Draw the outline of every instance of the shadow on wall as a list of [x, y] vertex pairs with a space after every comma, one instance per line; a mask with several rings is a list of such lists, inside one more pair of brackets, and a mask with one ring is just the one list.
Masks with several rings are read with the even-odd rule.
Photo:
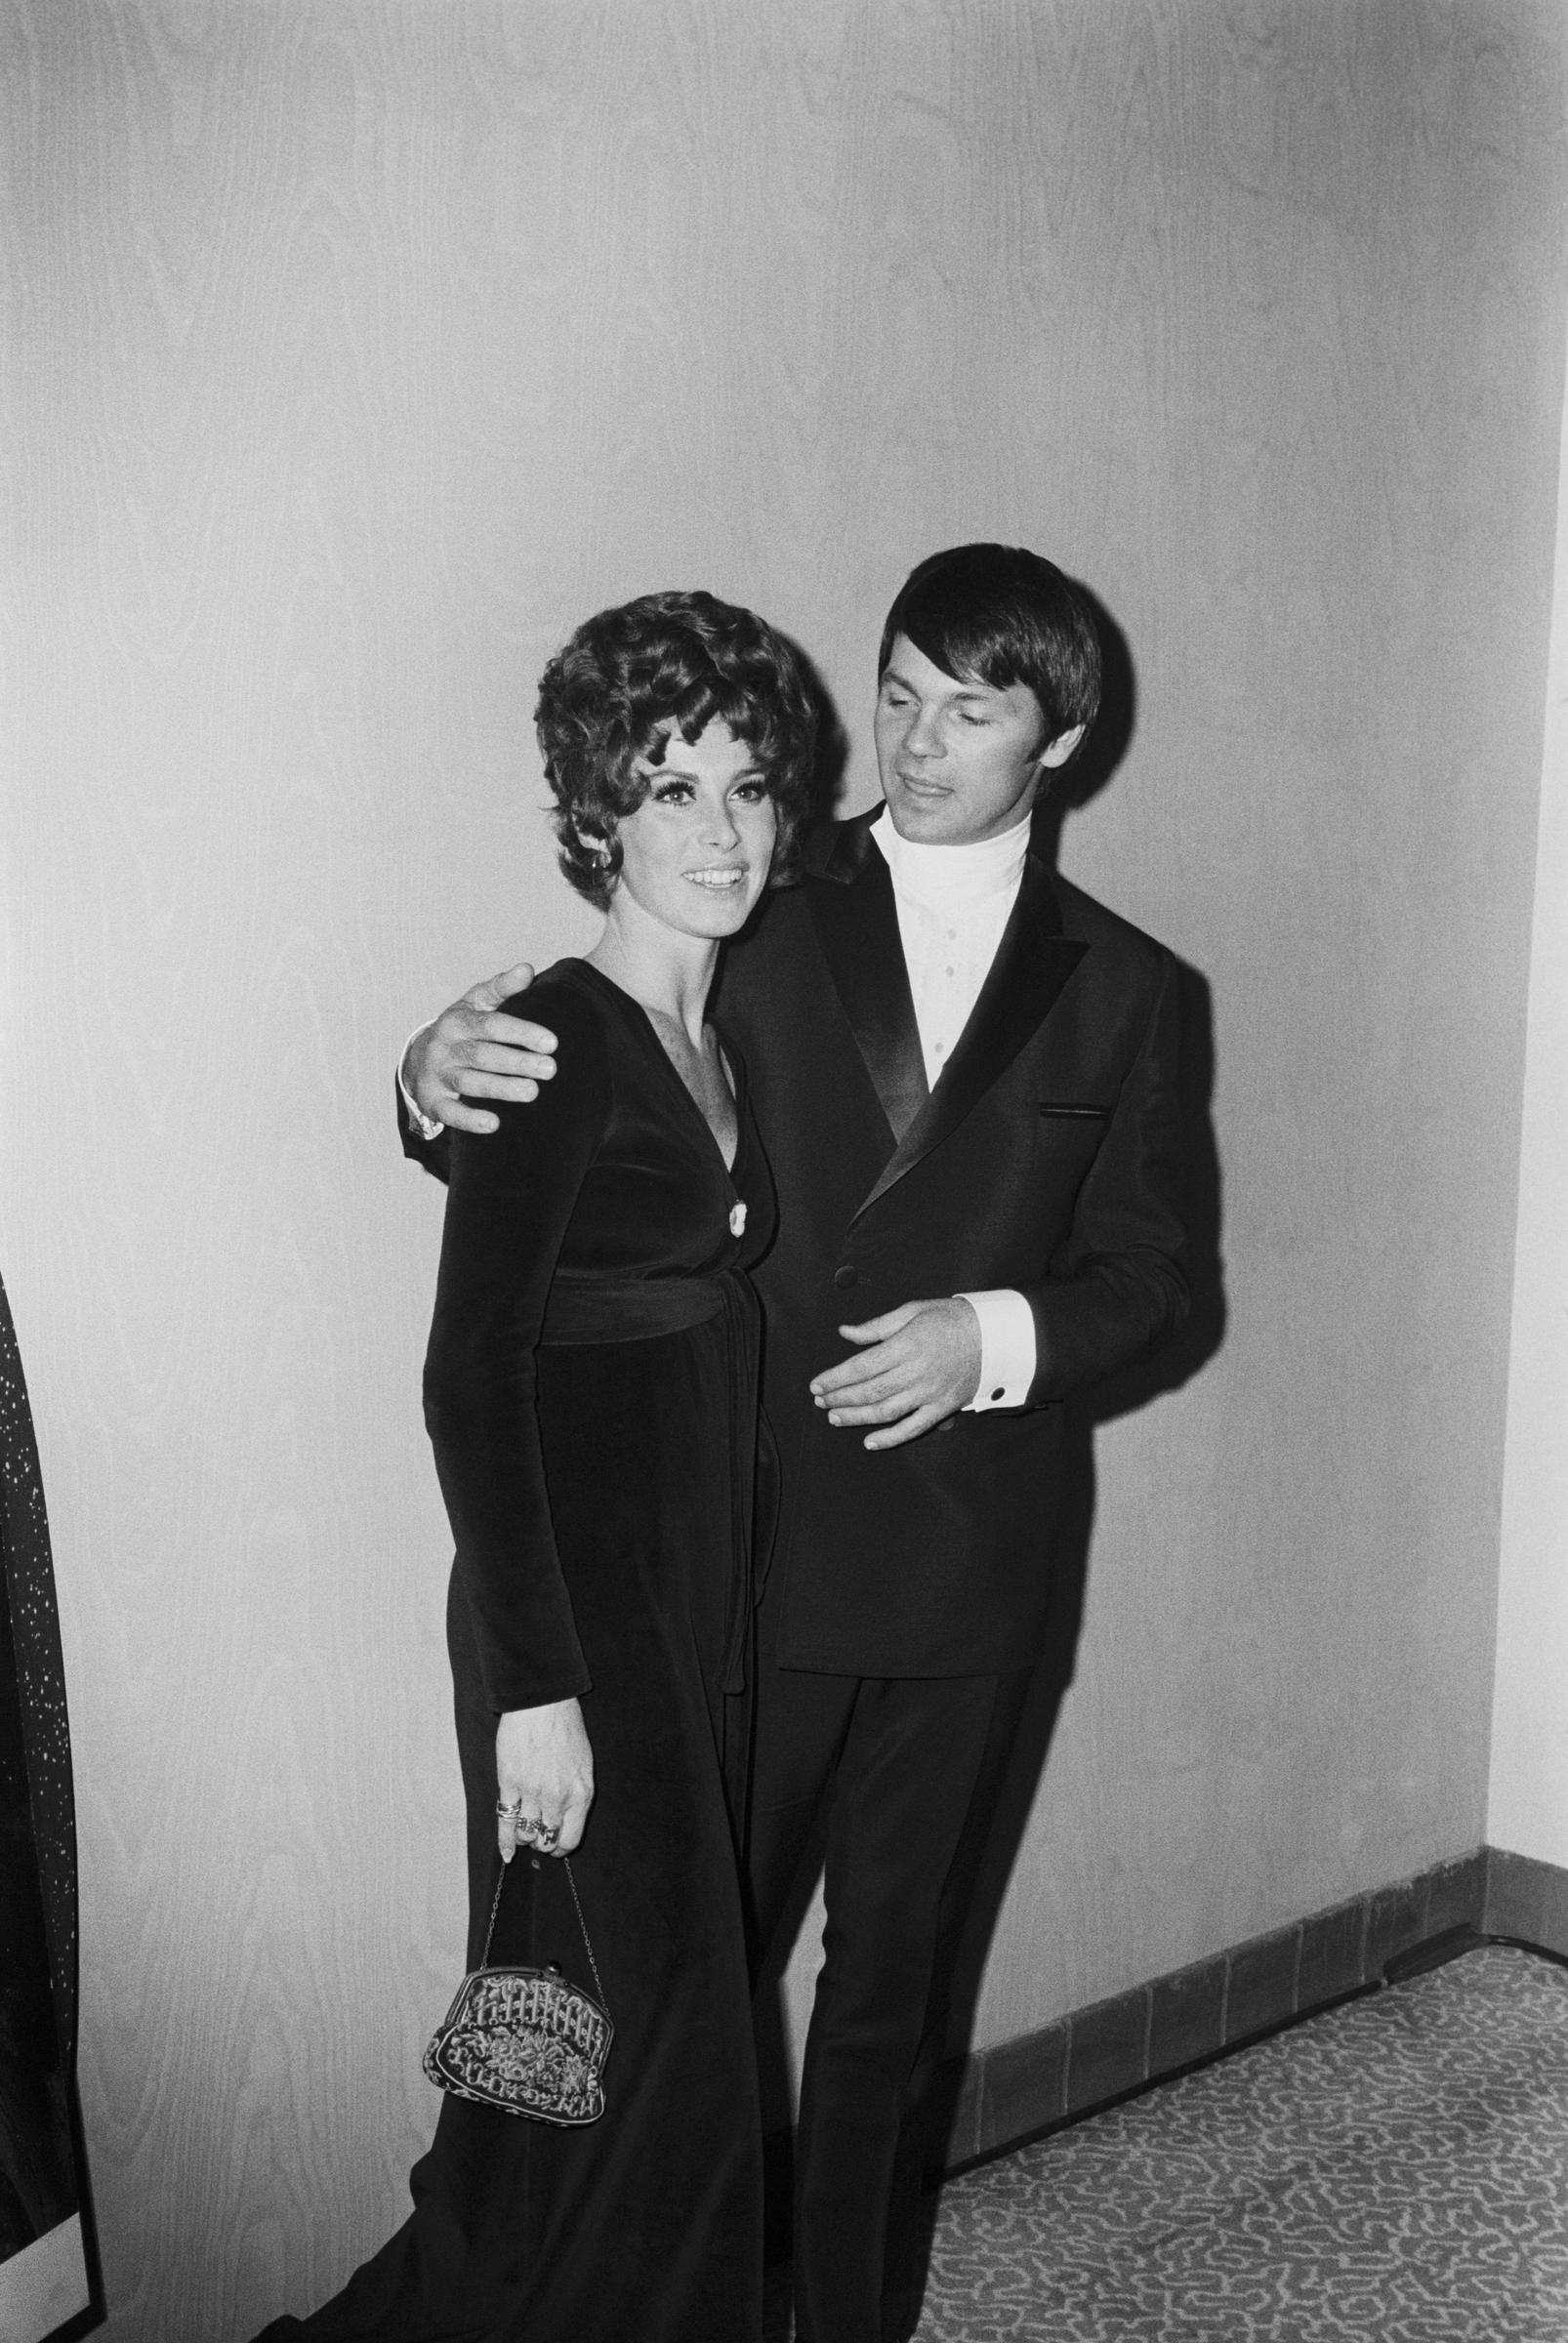
[[[1220, 1247], [1221, 1182], [1211, 1110], [1216, 1069], [1211, 987], [1199, 969], [1177, 960], [1183, 1036], [1179, 1092], [1191, 1306], [1182, 1328], [1158, 1353], [1095, 1388], [1070, 1410], [1062, 1502], [1051, 1559], [1053, 1578], [1051, 1618], [996, 1819], [982, 1861], [956, 1967], [946, 2039], [927, 2045], [932, 2061], [946, 2060], [931, 2095], [919, 2148], [932, 2173], [941, 2167], [961, 2078], [961, 2053], [971, 2038], [976, 2002], [1003, 1898], [1042, 1779], [1062, 1700], [1074, 1673], [1084, 1610], [1095, 1504], [1094, 1429], [1186, 1384], [1220, 1348], [1226, 1318]], [[1033, 846], [1055, 869], [1065, 816], [1103, 790], [1124, 760], [1135, 727], [1136, 678], [1126, 635], [1096, 596], [1080, 585], [1095, 620], [1102, 650], [1102, 706], [1091, 740], [1035, 815]], [[765, 2118], [774, 2126], [787, 2122], [787, 2056], [781, 2025], [762, 2029]], [[844, 729], [812, 670], [823, 711], [823, 780], [836, 787], [844, 762]], [[803, 1873], [780, 1942], [791, 1946], [806, 1913], [820, 1868], [820, 1828], [815, 1855]], [[771, 2143], [773, 2155], [787, 2163], [788, 2139], [778, 2130]], [[788, 2185], [774, 2192], [787, 2203]]]
[[[1221, 1178], [1212, 1114], [1216, 1071], [1212, 992], [1201, 970], [1177, 959], [1182, 1036], [1179, 1088], [1190, 1310], [1181, 1328], [1159, 1351], [1093, 1389], [1071, 1411], [1063, 1507], [1055, 1528], [1052, 1621], [977, 1883], [960, 1953], [947, 2041], [935, 2054], [968, 2048], [986, 1959], [1007, 1886], [1040, 1785], [1061, 1704], [1073, 1677], [1083, 1619], [1095, 1505], [1094, 1429], [1183, 1386], [1217, 1354], [1223, 1340], [1226, 1317], [1221, 1250]], [[1092, 591], [1075, 580], [1093, 613], [1102, 650], [1102, 709], [1085, 752], [1035, 816], [1034, 847], [1056, 868], [1064, 818], [1106, 787], [1127, 754], [1135, 726], [1136, 678], [1129, 644], [1119, 624]], [[954, 2110], [934, 2107], [929, 2140], [938, 2161]], [[957, 2092], [957, 2063], [948, 2070]]]
[[[1088, 1394], [1082, 1410], [1089, 1425], [1112, 1420], [1186, 1384], [1217, 1352], [1224, 1337], [1226, 1314], [1221, 1253], [1221, 1176], [1212, 1114], [1216, 1068], [1213, 999], [1203, 972], [1176, 956], [1181, 1030], [1179, 1094], [1190, 1304], [1188, 1317], [1173, 1338], [1148, 1360], [1134, 1365]], [[1074, 581], [1092, 609], [1101, 643], [1102, 692], [1100, 715], [1081, 757], [1035, 819], [1034, 845], [1055, 868], [1064, 817], [1098, 795], [1124, 760], [1135, 728], [1136, 678], [1130, 647], [1119, 624], [1090, 589]], [[1093, 1512], [1092, 1484], [1083, 1533], [1086, 1542]]]
[[799, 643], [779, 631], [798, 660], [816, 718], [817, 730], [815, 762], [806, 820], [811, 825], [833, 818], [844, 788], [849, 754], [849, 740], [836, 706], [816, 665]]
[[982, 1973], [1004, 1895], [1042, 1778], [1060, 1706], [1074, 1675], [1084, 1611], [1095, 1506], [1094, 1429], [1183, 1386], [1216, 1355], [1224, 1337], [1225, 1306], [1220, 1251], [1220, 1175], [1210, 1108], [1215, 1074], [1211, 988], [1198, 970], [1178, 961], [1182, 1021], [1181, 1100], [1185, 1145], [1191, 1308], [1181, 1328], [1157, 1354], [1100, 1384], [1071, 1411], [1062, 1505], [1054, 1533], [1051, 1621], [979, 1880], [961, 1954], [948, 2047], [968, 2048]]
[[[1004, 1896], [1042, 1780], [1062, 1701], [1075, 1672], [1095, 1508], [1094, 1429], [1186, 1384], [1216, 1354], [1223, 1341], [1226, 1318], [1221, 1251], [1221, 1180], [1212, 1114], [1216, 1071], [1212, 992], [1201, 970], [1177, 959], [1182, 1042], [1178, 1092], [1190, 1301], [1188, 1319], [1162, 1350], [1096, 1387], [1069, 1410], [1061, 1509], [1054, 1527], [1050, 1620], [993, 1828], [981, 1859], [959, 1950], [944, 2034], [924, 2045], [929, 2083], [918, 2135], [905, 2144], [934, 2180], [944, 2165], [983, 1975]], [[1055, 870], [1065, 817], [1106, 788], [1125, 759], [1135, 727], [1136, 675], [1125, 633], [1097, 596], [1079, 583], [1100, 635], [1103, 689], [1099, 717], [1080, 760], [1068, 769], [1034, 816], [1033, 848]], [[786, 2253], [791, 2185], [788, 2055], [778, 1986], [820, 1876], [825, 1832], [823, 1816], [779, 1936], [781, 1951], [759, 1983], [759, 2049], [768, 2148], [769, 2260]], [[846, 736], [812, 664], [802, 656], [820, 711], [817, 814], [831, 813], [845, 770]], [[914, 2245], [923, 2272], [929, 2253], [929, 2226]], [[922, 2199], [928, 2220], [934, 2220], [935, 2196]]]

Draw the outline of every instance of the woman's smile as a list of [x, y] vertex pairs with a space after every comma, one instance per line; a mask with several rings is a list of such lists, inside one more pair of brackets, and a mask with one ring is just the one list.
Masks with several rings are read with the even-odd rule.
[[641, 760], [636, 772], [647, 787], [644, 799], [616, 824], [622, 861], [608, 912], [612, 928], [641, 917], [711, 942], [733, 933], [744, 925], [766, 883], [776, 835], [776, 812], [765, 774], [757, 764], [753, 749], [716, 718], [689, 743], [673, 724], [666, 727], [660, 760]]

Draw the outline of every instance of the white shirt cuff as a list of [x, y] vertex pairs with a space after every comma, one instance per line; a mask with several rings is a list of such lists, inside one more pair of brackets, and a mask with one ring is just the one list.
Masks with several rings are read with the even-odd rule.
[[422, 1024], [411, 1033], [400, 1055], [397, 1068], [397, 1082], [411, 1129], [428, 1144], [438, 1137], [445, 1127], [442, 1123], [424, 1114], [416, 1103], [404, 1078], [403, 1068], [413, 1040], [426, 1029]]
[[955, 1297], [969, 1301], [980, 1323], [982, 1358], [977, 1392], [964, 1412], [985, 1412], [998, 1407], [1017, 1408], [1025, 1404], [1038, 1362], [1033, 1313], [1023, 1294], [1011, 1289], [965, 1293]]

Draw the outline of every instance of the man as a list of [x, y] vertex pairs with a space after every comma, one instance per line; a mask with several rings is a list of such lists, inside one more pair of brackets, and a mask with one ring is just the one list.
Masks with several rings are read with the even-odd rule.
[[[782, 1455], [782, 1518], [763, 1604], [748, 1867], [762, 1938], [775, 1933], [816, 1821], [826, 1808], [825, 1953], [807, 2036], [796, 2155], [796, 2294], [800, 2335], [813, 2343], [897, 2343], [915, 2322], [909, 2266], [920, 2175], [913, 2116], [939, 2060], [957, 1940], [1033, 1665], [1048, 1630], [1065, 1402], [1169, 1335], [1186, 1310], [1176, 1099], [1176, 966], [1168, 952], [1058, 879], [1030, 850], [1030, 815], [1043, 786], [1076, 754], [1098, 707], [1099, 644], [1083, 601], [1053, 565], [1024, 551], [980, 544], [938, 555], [916, 568], [889, 612], [881, 648], [875, 737], [885, 806], [811, 835], [799, 886], [778, 891], [722, 967], [717, 1014], [743, 1049], [779, 1193], [780, 1236], [758, 1276], [766, 1321], [764, 1402]], [[493, 1008], [517, 983], [513, 971], [456, 1004], [410, 1045], [406, 1085], [424, 1115], [483, 1129], [474, 1098], [525, 1095], [547, 1069], [551, 1037]]]

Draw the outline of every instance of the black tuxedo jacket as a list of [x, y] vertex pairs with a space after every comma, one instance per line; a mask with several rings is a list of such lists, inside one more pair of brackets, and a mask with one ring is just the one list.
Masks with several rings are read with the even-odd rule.
[[[780, 1450], [784, 1501], [771, 1568], [785, 1572], [779, 1659], [784, 1665], [839, 1673], [908, 1676], [1001, 1672], [1032, 1664], [1047, 1622], [1063, 1441], [1062, 1403], [1161, 1340], [1186, 1312], [1178, 1152], [1176, 965], [1166, 950], [1028, 857], [1016, 903], [972, 1015], [933, 1091], [927, 1087], [889, 873], [864, 815], [810, 835], [801, 885], [777, 891], [724, 957], [714, 1014], [743, 1051], [779, 1198], [779, 1237], [755, 1276], [764, 1303], [763, 1401]], [[809, 1397], [808, 1378], [848, 1352], [837, 1330], [907, 1301], [1003, 1286], [1023, 1291], [1036, 1320], [1037, 1372], [1024, 1408], [962, 1415], [911, 1444], [872, 1454], [858, 1429], [833, 1428]], [[442, 1155], [403, 1130], [406, 1151], [439, 1172]]]
[[[812, 834], [800, 887], [778, 891], [724, 962], [714, 1011], [749, 1059], [753, 1099], [779, 1191], [779, 1237], [756, 1275], [764, 1304], [764, 1401], [782, 1456], [784, 1509], [772, 1567], [786, 1571], [780, 1661], [796, 1667], [882, 1675], [979, 1673], [1020, 1667], [1035, 1660], [1048, 1610], [1066, 1400], [1147, 1349], [1176, 1326], [1186, 1309], [1178, 1153], [1176, 965], [1167, 951], [1029, 858], [1015, 906], [969, 1025], [928, 1096], [889, 875], [865, 815]], [[858, 1429], [831, 1427], [809, 1398], [808, 1378], [849, 1351], [837, 1330], [908, 1301], [1001, 1286], [1022, 1290], [1035, 1317], [1038, 1368], [1024, 1408], [965, 1415], [901, 1448], [869, 1454]]]

